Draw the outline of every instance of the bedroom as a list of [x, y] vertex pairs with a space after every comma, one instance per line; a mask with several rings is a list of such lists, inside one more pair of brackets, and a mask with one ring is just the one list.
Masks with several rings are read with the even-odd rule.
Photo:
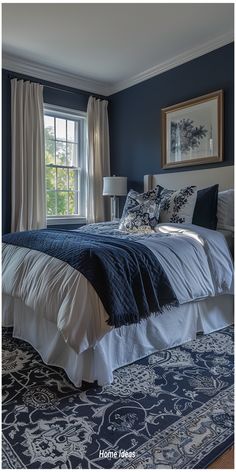
[[208, 468], [233, 468], [232, 370], [233, 276], [234, 100], [234, 4], [79, 4], [5, 4], [3, 8], [2, 67], [2, 158], [3, 300], [3, 468]]

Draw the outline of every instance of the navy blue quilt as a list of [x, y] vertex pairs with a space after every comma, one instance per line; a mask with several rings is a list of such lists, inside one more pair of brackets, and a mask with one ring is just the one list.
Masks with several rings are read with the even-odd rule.
[[102, 235], [85, 233], [79, 231], [51, 230], [46, 229], [7, 234], [3, 236], [3, 242], [10, 244], [36, 250], [66, 262], [85, 276], [93, 286], [101, 300], [105, 309], [109, 316], [108, 324], [117, 327], [139, 322], [154, 312], [161, 312], [164, 307], [177, 306], [178, 300], [161, 265], [152, 252], [142, 244], [135, 242]]

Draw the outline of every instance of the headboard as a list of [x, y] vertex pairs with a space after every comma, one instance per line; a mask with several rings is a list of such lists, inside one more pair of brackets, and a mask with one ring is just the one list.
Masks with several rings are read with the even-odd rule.
[[211, 168], [191, 171], [175, 172], [171, 173], [167, 172], [159, 174], [151, 175], [144, 175], [144, 192], [153, 188], [158, 184], [168, 189], [177, 189], [182, 188], [189, 185], [196, 185], [199, 189], [211, 186], [218, 183], [219, 185], [219, 190], [225, 190], [230, 188], [234, 188], [234, 166], [223, 166]]

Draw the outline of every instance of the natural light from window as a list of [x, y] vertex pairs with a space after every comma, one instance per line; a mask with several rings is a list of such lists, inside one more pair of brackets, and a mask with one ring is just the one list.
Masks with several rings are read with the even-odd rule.
[[52, 219], [56, 217], [63, 218], [84, 216], [84, 212], [83, 177], [85, 174], [85, 121], [84, 117], [74, 117], [61, 112], [59, 114], [49, 110], [44, 114], [45, 140], [46, 187], [47, 217]]

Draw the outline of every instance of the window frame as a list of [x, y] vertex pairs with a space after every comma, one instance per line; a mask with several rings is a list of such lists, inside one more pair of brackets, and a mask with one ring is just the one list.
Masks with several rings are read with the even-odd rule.
[[[77, 120], [82, 122], [82, 127], [80, 124], [79, 128], [78, 143], [79, 148], [78, 150], [80, 158], [79, 166], [80, 170], [80, 191], [79, 200], [78, 204], [80, 213], [77, 215], [62, 215], [46, 216], [47, 220], [47, 225], [78, 224], [86, 224], [86, 179], [87, 171], [86, 173], [87, 165], [87, 113], [82, 111], [59, 106], [52, 105], [45, 102], [43, 111], [44, 115], [51, 116], [55, 118], [59, 118], [76, 121]], [[45, 171], [46, 169], [46, 161], [45, 163]], [[45, 196], [46, 199], [46, 193]]]

